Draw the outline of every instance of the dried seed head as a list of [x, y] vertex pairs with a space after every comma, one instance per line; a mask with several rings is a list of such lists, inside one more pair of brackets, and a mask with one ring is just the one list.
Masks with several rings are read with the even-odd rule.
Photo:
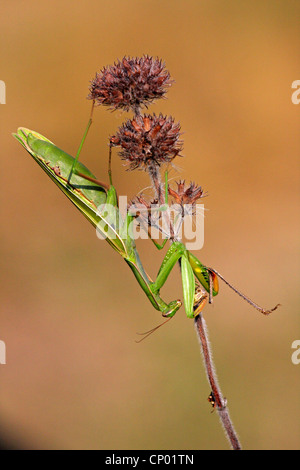
[[139, 113], [140, 107], [145, 106], [146, 107], [156, 99], [161, 98], [165, 95], [167, 89], [172, 83], [169, 72], [165, 69], [165, 65], [161, 60], [144, 55], [142, 58], [136, 58], [124, 57], [121, 61], [119, 60], [111, 66], [104, 67], [91, 83], [88, 98], [94, 100], [97, 104], [107, 106], [112, 110], [121, 109], [128, 111], [132, 109], [135, 113]]
[[177, 192], [172, 189], [173, 188], [168, 187], [168, 192], [170, 196], [174, 198], [175, 202], [181, 205], [188, 204], [195, 204], [197, 200], [201, 198], [206, 196], [206, 193], [203, 193], [203, 190], [201, 186], [197, 186], [195, 183], [191, 182], [189, 186], [185, 188], [185, 180], [176, 182], [177, 186]]
[[148, 201], [142, 196], [137, 196], [132, 199], [128, 205], [128, 211], [137, 214], [142, 221], [151, 227], [153, 225], [159, 220], [161, 216], [161, 212], [158, 211], [159, 204], [158, 199], [153, 199], [152, 201]]
[[175, 125], [173, 117], [164, 117], [161, 113], [159, 116], [153, 115], [136, 115], [135, 118], [124, 123], [118, 130], [115, 136], [111, 137], [110, 141], [113, 146], [120, 146], [121, 150], [119, 153], [120, 157], [128, 163], [130, 170], [139, 169], [150, 170], [161, 165], [161, 164], [171, 162], [177, 155], [181, 156], [180, 153], [182, 149], [182, 143], [179, 139], [180, 133], [180, 126], [178, 122]]

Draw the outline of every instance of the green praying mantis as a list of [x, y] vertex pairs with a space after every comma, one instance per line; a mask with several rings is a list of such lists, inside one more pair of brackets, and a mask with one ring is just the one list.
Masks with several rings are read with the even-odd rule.
[[[181, 241], [173, 241], [162, 262], [155, 281], [147, 274], [142, 264], [137, 250], [135, 241], [130, 230], [131, 225], [136, 215], [129, 211], [122, 218], [118, 211], [118, 202], [116, 190], [112, 183], [111, 168], [109, 163], [109, 184], [98, 181], [88, 168], [78, 161], [79, 151], [75, 159], [55, 145], [45, 137], [37, 132], [21, 127], [13, 135], [58, 187], [101, 234], [115, 251], [121, 255], [132, 271], [136, 279], [155, 309], [161, 312], [162, 316], [166, 318], [165, 322], [172, 318], [182, 305], [181, 300], [174, 300], [168, 303], [161, 298], [160, 292], [175, 264], [179, 262], [181, 269], [184, 308], [188, 318], [195, 318], [202, 310], [207, 302], [211, 303], [213, 298], [219, 292], [218, 277], [222, 280], [240, 296], [263, 314], [267, 315], [276, 309], [278, 305], [270, 310], [265, 310], [236, 289], [217, 271], [202, 264], [195, 255], [190, 252]], [[165, 184], [167, 206], [167, 195], [168, 177], [166, 171]], [[159, 250], [166, 244], [166, 238], [161, 246], [153, 240]], [[109, 162], [111, 162], [111, 146], [110, 148]], [[167, 210], [165, 205], [161, 210]]]

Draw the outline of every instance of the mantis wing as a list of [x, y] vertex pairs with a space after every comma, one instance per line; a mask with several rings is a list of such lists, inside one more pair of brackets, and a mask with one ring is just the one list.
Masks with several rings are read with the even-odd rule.
[[[68, 184], [68, 179], [74, 160], [74, 158], [57, 147], [48, 139], [42, 135], [34, 131], [22, 127], [13, 135], [30, 154], [39, 165], [59, 188], [90, 222], [94, 227], [98, 226], [100, 221], [102, 226], [105, 221], [97, 209], [100, 206], [105, 204], [107, 199], [106, 190], [101, 185], [81, 177], [74, 173], [72, 177], [72, 185]], [[123, 256], [126, 250], [124, 242], [113, 227], [107, 223], [106, 228], [105, 238], [111, 246]], [[88, 168], [81, 163], [77, 161], [76, 170], [87, 177], [95, 179], [95, 177]]]

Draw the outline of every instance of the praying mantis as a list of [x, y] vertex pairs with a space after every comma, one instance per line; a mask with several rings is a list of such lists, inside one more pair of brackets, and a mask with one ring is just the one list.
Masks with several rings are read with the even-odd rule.
[[[141, 262], [136, 246], [135, 241], [130, 232], [130, 226], [136, 216], [129, 211], [123, 219], [118, 211], [118, 202], [116, 190], [112, 183], [111, 170], [109, 166], [109, 174], [110, 184], [102, 183], [96, 179], [93, 173], [78, 160], [78, 155], [74, 158], [56, 146], [49, 139], [38, 133], [21, 126], [13, 135], [58, 187], [87, 219], [103, 236], [112, 248], [121, 255], [132, 271], [136, 279], [154, 308], [159, 311], [167, 321], [172, 318], [182, 305], [182, 301], [178, 299], [167, 303], [160, 297], [160, 291], [176, 263], [180, 262], [183, 294], [183, 302], [187, 318], [195, 318], [203, 309], [207, 302], [211, 303], [213, 298], [219, 293], [218, 278], [222, 280], [246, 301], [263, 314], [267, 315], [276, 309], [278, 305], [270, 310], [263, 309], [235, 288], [217, 271], [202, 264], [195, 255], [190, 252], [181, 241], [173, 241], [162, 262], [155, 281], [147, 274]], [[164, 247], [167, 238], [161, 246], [154, 242], [158, 249]], [[166, 196], [168, 182], [166, 172]], [[117, 214], [118, 224], [116, 224], [115, 212]]]

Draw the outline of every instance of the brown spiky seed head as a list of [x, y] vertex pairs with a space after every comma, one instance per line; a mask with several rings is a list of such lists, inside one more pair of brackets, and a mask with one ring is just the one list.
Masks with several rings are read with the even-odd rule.
[[174, 191], [172, 188], [168, 187], [168, 192], [175, 201], [177, 203], [181, 205], [188, 204], [195, 204], [197, 200], [201, 198], [206, 196], [206, 193], [204, 193], [202, 187], [195, 184], [192, 181], [188, 187], [185, 186], [185, 180], [176, 182], [177, 186], [177, 191]]
[[137, 114], [142, 106], [146, 107], [156, 99], [164, 97], [168, 88], [172, 83], [170, 77], [170, 73], [166, 70], [165, 65], [160, 59], [151, 57], [145, 54], [142, 58], [136, 58], [124, 57], [121, 61], [119, 60], [110, 66], [104, 67], [91, 83], [88, 98], [94, 100], [96, 104], [107, 106], [112, 110], [121, 109], [128, 111], [131, 109]]
[[136, 115], [135, 118], [124, 123], [118, 130], [115, 136], [111, 137], [110, 141], [112, 146], [120, 146], [121, 150], [119, 153], [120, 157], [128, 163], [130, 170], [139, 169], [149, 170], [149, 169], [172, 161], [182, 150], [182, 143], [179, 139], [180, 133], [180, 124], [174, 122], [174, 118], [164, 116], [160, 113], [157, 117], [154, 113], [153, 115]]
[[154, 199], [150, 201], [146, 200], [141, 194], [140, 196], [136, 196], [132, 199], [128, 205], [129, 212], [133, 208], [135, 213], [139, 215], [140, 218], [150, 226], [161, 217], [161, 212], [155, 210], [159, 205], [158, 199]]

